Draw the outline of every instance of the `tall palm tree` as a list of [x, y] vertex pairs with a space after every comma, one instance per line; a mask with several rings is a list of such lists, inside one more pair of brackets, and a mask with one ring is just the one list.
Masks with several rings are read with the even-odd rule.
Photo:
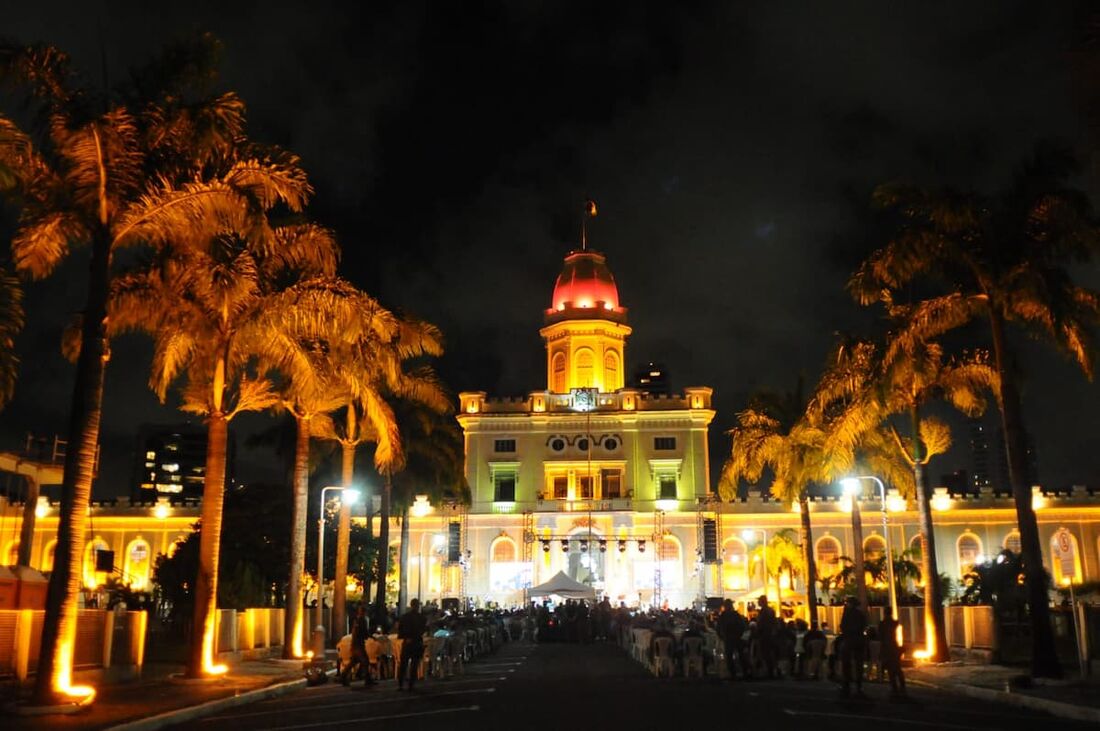
[[[341, 280], [331, 277], [307, 281], [278, 296], [269, 312], [276, 313], [269, 326], [280, 342], [270, 363], [284, 375], [282, 406], [295, 417], [297, 432], [294, 469], [289, 572], [287, 586], [286, 636], [300, 638], [302, 599], [301, 578], [305, 571], [306, 520], [308, 489], [308, 460], [310, 439], [314, 431], [323, 438], [336, 431], [327, 414], [354, 400], [349, 411], [364, 410], [368, 429], [386, 443], [378, 452], [387, 460], [401, 460], [401, 451], [394, 416], [379, 392], [388, 377], [394, 388], [401, 388], [400, 363], [382, 363], [384, 359], [397, 356], [389, 344], [401, 334], [401, 321], [368, 296]], [[284, 657], [294, 657], [302, 648], [284, 643]], [[354, 386], [343, 379], [353, 374], [366, 380]]]
[[19, 362], [15, 349], [15, 338], [24, 325], [24, 310], [22, 302], [22, 291], [18, 279], [9, 272], [6, 267], [0, 266], [0, 411], [11, 398], [14, 392]]
[[[968, 416], [979, 416], [986, 408], [985, 391], [996, 390], [997, 376], [984, 353], [975, 351], [949, 360], [938, 343], [927, 338], [939, 332], [922, 318], [912, 318], [918, 308], [889, 305], [889, 315], [898, 327], [887, 335], [887, 345], [869, 348], [850, 367], [862, 370], [850, 383], [856, 385], [832, 435], [833, 440], [858, 439], [870, 431], [886, 431], [897, 453], [912, 472], [912, 478], [893, 482], [903, 497], [916, 502], [919, 514], [922, 574], [926, 577], [939, 577], [931, 505], [931, 492], [924, 475], [925, 468], [933, 457], [946, 452], [951, 444], [950, 428], [938, 419], [922, 416], [922, 411], [932, 400], [943, 400]], [[937, 662], [949, 660], [943, 604], [939, 582], [925, 581], [924, 592], [925, 656]], [[908, 435], [903, 435], [892, 420], [895, 415], [908, 425]]]
[[1049, 600], [1038, 529], [1026, 472], [1026, 443], [1014, 348], [1008, 337], [1008, 326], [1014, 325], [1061, 350], [1091, 379], [1093, 367], [1093, 333], [1100, 316], [1100, 293], [1074, 283], [1068, 268], [1072, 262], [1086, 260], [1096, 253], [1100, 238], [1086, 195], [1067, 187], [1066, 182], [1077, 169], [1075, 160], [1057, 151], [1040, 149], [1017, 173], [1011, 185], [996, 197], [894, 184], [880, 187], [874, 195], [875, 203], [898, 217], [896, 234], [861, 266], [849, 286], [859, 300], [868, 304], [915, 284], [938, 285], [940, 294], [920, 304], [920, 316], [956, 326], [984, 319], [991, 337], [1009, 475], [1020, 531], [1032, 627], [1032, 673], [1037, 676], [1061, 676], [1049, 615]]
[[430, 405], [402, 400], [395, 405], [406, 456], [404, 467], [393, 475], [394, 500], [401, 514], [401, 550], [399, 556], [399, 609], [404, 609], [407, 603], [408, 583], [409, 519], [411, 506], [417, 495], [426, 495], [431, 503], [439, 504], [443, 499], [452, 499], [464, 503], [469, 502], [469, 490], [464, 471], [464, 445], [461, 431], [456, 421], [448, 416], [453, 410], [453, 400], [448, 398], [444, 401]]
[[311, 275], [331, 275], [335, 270], [338, 248], [328, 230], [305, 223], [270, 230], [265, 224], [252, 227], [249, 238], [229, 231], [209, 238], [200, 228], [194, 236], [166, 249], [139, 270], [120, 277], [112, 294], [111, 323], [113, 330], [146, 330], [155, 340], [150, 385], [163, 402], [170, 387], [179, 383], [183, 410], [205, 416], [208, 430], [201, 525], [200, 558], [196, 580], [192, 639], [187, 672], [192, 678], [223, 671], [214, 661], [214, 632], [218, 561], [224, 493], [228, 424], [241, 413], [272, 408], [280, 399], [267, 370], [281, 344], [272, 323], [284, 314], [277, 299], [280, 284]]
[[816, 566], [813, 554], [813, 542], [808, 490], [815, 482], [831, 479], [821, 472], [820, 448], [825, 437], [816, 417], [807, 414], [808, 402], [803, 393], [801, 378], [795, 390], [784, 394], [761, 392], [753, 397], [748, 408], [737, 415], [738, 424], [729, 432], [732, 438], [731, 454], [724, 467], [719, 485], [719, 494], [724, 501], [734, 499], [740, 479], [757, 482], [766, 468], [770, 468], [775, 476], [770, 489], [773, 496], [787, 504], [798, 503], [801, 520], [800, 538], [804, 556], [806, 592], [811, 624], [816, 625]]
[[[28, 132], [8, 117], [0, 117], [0, 167], [17, 178], [13, 195], [21, 213], [11, 248], [16, 269], [35, 278], [46, 276], [77, 246], [91, 249], [86, 299], [80, 326], [80, 344], [69, 417], [56, 556], [49, 584], [34, 700], [45, 705], [70, 694], [77, 605], [84, 543], [84, 523], [95, 465], [105, 369], [109, 356], [106, 314], [113, 253], [134, 245], [160, 245], [200, 230], [244, 222], [255, 210], [251, 194], [267, 186], [276, 165], [250, 159], [235, 166], [218, 164], [229, 144], [236, 141], [243, 126], [243, 106], [234, 95], [194, 95], [198, 79], [210, 77], [214, 54], [209, 37], [171, 48], [139, 77], [117, 90], [101, 91], [82, 87], [65, 54], [49, 46], [0, 46], [0, 81], [26, 95], [36, 113]], [[300, 200], [295, 179], [285, 180], [283, 199], [293, 206]]]

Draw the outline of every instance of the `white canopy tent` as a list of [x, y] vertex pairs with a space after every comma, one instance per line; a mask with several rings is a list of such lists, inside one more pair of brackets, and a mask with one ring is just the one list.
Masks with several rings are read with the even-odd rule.
[[572, 579], [560, 570], [558, 573], [542, 584], [528, 590], [528, 596], [532, 598], [554, 595], [569, 599], [595, 599], [595, 590], [589, 586]]

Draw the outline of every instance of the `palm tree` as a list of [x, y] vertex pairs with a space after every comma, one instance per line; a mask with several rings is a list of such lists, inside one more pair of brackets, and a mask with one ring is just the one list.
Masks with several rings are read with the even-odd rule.
[[[986, 408], [985, 391], [997, 389], [997, 374], [988, 364], [987, 356], [981, 351], [946, 360], [942, 347], [928, 337], [940, 334], [939, 322], [920, 317], [920, 307], [900, 306], [887, 301], [888, 314], [898, 328], [887, 334], [886, 346], [865, 345], [860, 356], [850, 360], [853, 378], [849, 380], [851, 397], [832, 435], [836, 441], [865, 439], [868, 432], [883, 430], [888, 434], [896, 451], [912, 472], [912, 479], [895, 479], [894, 484], [905, 499], [915, 499], [919, 514], [922, 572], [924, 576], [934, 577], [939, 575], [932, 516], [930, 488], [924, 476], [924, 469], [932, 458], [947, 451], [951, 443], [950, 431], [946, 424], [934, 418], [922, 417], [922, 409], [933, 399], [943, 400], [968, 416], [980, 416]], [[926, 582], [924, 590], [925, 656], [938, 663], [949, 659], [942, 598], [937, 581]], [[909, 427], [909, 436], [903, 436], [891, 420], [894, 415], [900, 415]], [[853, 441], [844, 446], [850, 449]]]
[[337, 245], [328, 231], [306, 223], [273, 229], [257, 225], [248, 239], [231, 232], [209, 237], [202, 231], [164, 251], [139, 270], [120, 277], [112, 296], [111, 321], [112, 330], [144, 330], [154, 337], [154, 357], [150, 385], [163, 402], [170, 387], [181, 381], [182, 409], [206, 417], [208, 432], [202, 514], [199, 572], [196, 578], [192, 641], [187, 672], [191, 678], [222, 671], [214, 662], [214, 624], [228, 425], [238, 414], [272, 408], [280, 401], [265, 365], [276, 361], [275, 352], [282, 344], [272, 323], [288, 315], [277, 300], [278, 284], [309, 275], [331, 275], [337, 262]]
[[1062, 350], [1091, 379], [1093, 358], [1092, 331], [1100, 317], [1100, 293], [1075, 284], [1067, 267], [1071, 262], [1085, 260], [1095, 254], [1100, 238], [1085, 194], [1066, 187], [1066, 180], [1079, 168], [1069, 155], [1042, 148], [1018, 172], [1009, 188], [998, 196], [925, 189], [909, 185], [885, 185], [875, 191], [875, 203], [898, 216], [899, 224], [894, 237], [863, 264], [849, 286], [860, 302], [871, 303], [916, 283], [940, 284], [942, 294], [919, 305], [915, 316], [938, 320], [941, 325], [957, 326], [983, 318], [989, 329], [999, 386], [997, 393], [1028, 586], [1032, 636], [1032, 673], [1037, 676], [1061, 676], [1049, 615], [1049, 599], [1044, 574], [1042, 550], [1026, 472], [1025, 436], [1014, 349], [1008, 338], [1008, 325], [1016, 326]]
[[406, 401], [395, 404], [406, 455], [405, 466], [393, 475], [394, 499], [402, 515], [401, 524], [400, 576], [398, 605], [401, 610], [406, 606], [408, 589], [409, 514], [416, 495], [426, 495], [432, 504], [449, 498], [465, 503], [469, 501], [469, 487], [465, 479], [463, 437], [457, 422], [448, 416], [453, 409], [453, 400], [449, 399], [430, 405]]
[[22, 301], [22, 292], [18, 279], [9, 272], [6, 267], [0, 266], [0, 411], [11, 398], [14, 392], [19, 362], [15, 349], [15, 339], [24, 324], [24, 311]]
[[109, 354], [106, 314], [113, 253], [122, 248], [139, 245], [161, 245], [200, 230], [245, 224], [255, 210], [253, 193], [266, 190], [277, 169], [292, 173], [278, 196], [294, 207], [302, 200], [294, 167], [248, 158], [235, 165], [221, 165], [222, 155], [243, 129], [243, 105], [232, 93], [216, 97], [188, 93], [213, 70], [214, 47], [208, 36], [173, 47], [126, 86], [112, 93], [82, 88], [65, 55], [50, 46], [0, 46], [0, 79], [25, 94], [37, 114], [28, 133], [7, 117], [0, 117], [0, 168], [16, 179], [13, 196], [21, 212], [11, 249], [16, 269], [35, 278], [47, 276], [75, 246], [90, 247], [89, 279], [80, 328], [80, 344], [67, 431], [68, 445], [64, 467], [56, 557], [49, 584], [34, 701], [46, 705], [70, 693], [86, 510], [95, 466], [105, 369]]
[[781, 395], [765, 391], [754, 396], [748, 408], [737, 415], [738, 423], [730, 432], [732, 439], [731, 454], [724, 467], [719, 485], [719, 494], [723, 500], [733, 500], [740, 480], [758, 482], [766, 466], [772, 470], [774, 479], [770, 489], [773, 496], [787, 504], [798, 503], [801, 517], [801, 544], [803, 548], [807, 597], [811, 624], [816, 625], [816, 566], [813, 554], [813, 542], [808, 490], [817, 481], [827, 481], [830, 477], [821, 473], [820, 447], [824, 438], [822, 430], [807, 413], [808, 402], [803, 395], [803, 384], [800, 380], [795, 390]]
[[[367, 428], [381, 444], [376, 454], [384, 468], [402, 463], [403, 454], [393, 412], [380, 390], [387, 388], [392, 391], [416, 390], [410, 385], [413, 377], [403, 372], [399, 358], [423, 355], [422, 346], [396, 348], [392, 343], [415, 327], [384, 310], [376, 301], [343, 281], [332, 277], [307, 281], [273, 298], [271, 330], [279, 340], [268, 363], [285, 375], [282, 406], [295, 416], [297, 432], [293, 486], [291, 553], [287, 593], [286, 631], [297, 638], [302, 601], [301, 578], [305, 570], [306, 516], [308, 492], [308, 457], [312, 425], [316, 423], [318, 437], [336, 436], [334, 426], [327, 414], [343, 406], [358, 432], [357, 410], [363, 410]], [[354, 463], [354, 447], [344, 455], [345, 471]], [[343, 552], [345, 573], [347, 547], [337, 543], [337, 557]], [[284, 645], [284, 657], [291, 657], [295, 647]]]
[[[766, 561], [765, 568], [766, 576], [775, 577], [777, 592], [777, 603], [782, 604], [782, 589], [781, 580], [783, 573], [787, 574], [792, 588], [795, 576], [804, 575], [807, 564], [805, 558], [806, 554], [805, 547], [795, 540], [794, 530], [789, 528], [776, 531], [768, 541], [766, 551], [762, 544], [754, 548], [750, 556], [750, 561]], [[815, 614], [811, 608], [811, 618]], [[816, 601], [810, 607], [816, 607]], [[807, 575], [807, 584], [809, 587], [809, 579]]]

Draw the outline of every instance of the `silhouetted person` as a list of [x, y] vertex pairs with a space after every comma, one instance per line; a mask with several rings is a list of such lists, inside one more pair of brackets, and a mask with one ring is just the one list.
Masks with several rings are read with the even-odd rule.
[[363, 669], [366, 678], [365, 685], [372, 685], [374, 681], [370, 676], [369, 661], [365, 646], [369, 633], [369, 629], [366, 617], [366, 611], [364, 605], [360, 603], [352, 627], [352, 659], [348, 666], [341, 675], [341, 679], [344, 685], [349, 685], [357, 668]]
[[853, 676], [855, 680], [857, 695], [863, 697], [862, 687], [863, 665], [865, 657], [866, 640], [864, 633], [867, 627], [867, 616], [856, 597], [849, 597], [841, 618], [838, 642], [842, 643], [840, 652], [843, 679], [842, 694], [848, 697]]
[[721, 612], [717, 620], [717, 632], [723, 641], [727, 669], [731, 680], [736, 679], [735, 664], [735, 658], [741, 663], [743, 676], [748, 677], [749, 673], [743, 636], [748, 627], [748, 623], [744, 616], [737, 612], [731, 599], [725, 599]]
[[403, 689], [407, 676], [409, 691], [413, 690], [417, 677], [419, 664], [424, 653], [423, 635], [426, 629], [426, 618], [420, 613], [420, 601], [414, 598], [410, 602], [410, 609], [398, 620], [398, 638], [402, 641], [398, 675], [399, 690]]
[[774, 610], [769, 604], [766, 596], [762, 595], [759, 600], [760, 609], [756, 618], [756, 641], [760, 659], [764, 664], [767, 677], [772, 678], [776, 677], [777, 655], [776, 644], [778, 640], [778, 619]]
[[901, 648], [898, 643], [897, 636], [898, 621], [887, 614], [879, 626], [880, 642], [880, 666], [884, 674], [888, 674], [892, 697], [900, 697], [905, 695], [905, 680], [901, 665]]

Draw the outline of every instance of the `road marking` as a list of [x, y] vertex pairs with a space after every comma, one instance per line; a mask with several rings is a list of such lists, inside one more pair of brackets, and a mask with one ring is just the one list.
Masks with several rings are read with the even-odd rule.
[[367, 723], [377, 721], [451, 713], [466, 712], [474, 712], [480, 710], [478, 704], [464, 707], [398, 714], [343, 720], [332, 720], [315, 723], [284, 726], [272, 727], [272, 731], [288, 731], [292, 729], [299, 729], [336, 726]]
[[214, 716], [199, 720], [200, 724], [216, 721], [224, 721], [243, 718], [251, 718], [268, 715], [298, 713], [304, 711], [309, 711], [391, 703], [399, 703], [442, 696], [463, 695], [481, 693], [493, 693], [497, 691], [494, 687], [487, 688], [447, 691], [434, 693], [414, 694], [390, 698], [365, 700], [330, 704], [313, 704], [263, 711], [238, 714]]
[[791, 709], [783, 709], [786, 714], [793, 716], [805, 716], [810, 717], [833, 718], [856, 719], [862, 721], [879, 721], [891, 725], [905, 725], [926, 726], [936, 728], [942, 728], [961, 729], [969, 731], [975, 728], [975, 726], [950, 724], [939, 721], [923, 721], [900, 719], [893, 717], [874, 716], [854, 713], [832, 713], [808, 711], [799, 711]]

